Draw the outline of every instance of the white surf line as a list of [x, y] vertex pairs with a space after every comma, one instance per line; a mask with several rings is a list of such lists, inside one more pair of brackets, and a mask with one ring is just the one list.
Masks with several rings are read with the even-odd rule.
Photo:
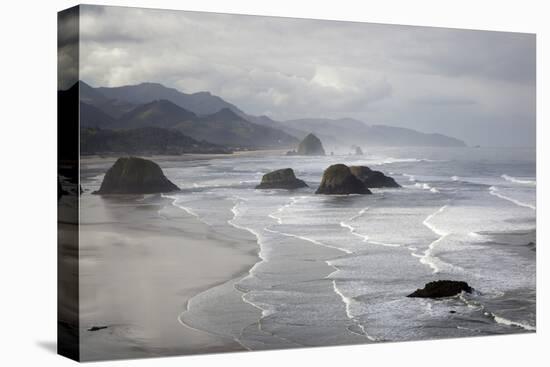
[[449, 234], [438, 229], [430, 223], [430, 220], [438, 214], [442, 213], [449, 205], [444, 205], [435, 212], [431, 214], [423, 221], [423, 225], [430, 229], [434, 233], [440, 237], [432, 242], [424, 252], [423, 255], [418, 255], [413, 253], [413, 256], [419, 257], [421, 263], [427, 265], [432, 269], [434, 274], [439, 272], [440, 268], [436, 264], [432, 255], [433, 251], [439, 242], [446, 238]]
[[190, 215], [196, 218], [201, 222], [205, 224], [210, 226], [211, 224], [206, 221], [198, 214], [192, 209], [189, 207], [179, 204], [180, 198], [179, 197], [162, 194], [161, 193], [161, 197], [171, 199], [173, 200], [172, 205], [180, 209], [181, 209]]
[[[414, 185], [410, 185], [406, 187], [415, 187], [420, 188], [426, 190], [428, 190], [433, 193], [439, 193], [439, 190], [429, 185], [428, 183], [418, 182], [417, 183], [416, 176], [404, 173], [402, 175], [406, 177], [408, 177], [408, 181], [413, 182], [414, 182]], [[457, 176], [452, 176], [455, 177]]]
[[222, 334], [211, 331], [207, 331], [196, 328], [186, 323], [182, 318], [185, 312], [189, 312], [190, 303], [192, 302], [193, 298], [198, 296], [208, 291], [213, 288], [210, 288], [188, 299], [186, 303], [185, 310], [178, 315], [177, 320], [181, 325], [190, 329], [196, 331], [203, 333], [212, 335], [216, 335], [226, 339], [230, 339], [234, 341], [240, 345], [245, 349], [249, 351], [253, 350], [241, 343], [239, 339], [235, 337]]
[[[344, 304], [346, 315], [356, 326], [360, 328], [366, 338], [372, 341], [376, 341], [376, 339], [368, 334], [364, 326], [355, 319], [351, 313], [350, 308], [351, 300], [342, 293], [338, 288], [336, 284], [336, 280], [332, 279], [333, 290], [340, 298]], [[270, 229], [266, 227], [264, 230], [271, 233], [276, 233], [288, 237], [296, 238], [316, 245], [338, 250], [343, 252], [348, 255], [354, 253], [347, 249], [326, 244], [311, 238], [307, 237], [283, 232]], [[324, 279], [328, 279], [340, 270], [338, 267], [333, 264], [331, 260], [325, 260], [325, 263], [330, 267], [334, 269], [334, 271], [327, 275]], [[292, 198], [291, 202], [278, 210], [279, 212], [293, 205], [298, 201], [294, 198]], [[363, 215], [368, 209], [368, 207], [363, 209], [356, 215], [351, 218], [352, 221]], [[273, 215], [269, 216], [277, 220], [279, 224], [283, 224], [279, 217]], [[354, 332], [348, 329], [349, 332], [353, 333]]]
[[409, 178], [407, 179], [411, 182], [415, 182], [416, 180], [415, 176], [413, 175], [408, 174], [404, 173], [402, 175]]
[[491, 186], [489, 189], [490, 194], [495, 196], [513, 203], [519, 206], [528, 208], [534, 210], [536, 210], [536, 206], [525, 203], [501, 194], [495, 186]]
[[312, 243], [316, 245], [325, 247], [341, 251], [347, 254], [353, 254], [354, 252], [350, 250], [343, 248], [326, 244], [316, 240], [303, 236], [293, 234], [279, 231], [271, 229], [265, 226], [264, 230], [271, 233], [275, 233], [288, 237], [296, 238], [305, 241]]
[[364, 336], [371, 341], [377, 341], [377, 339], [368, 334], [365, 327], [352, 315], [351, 311], [351, 307], [352, 299], [351, 299], [343, 294], [337, 286], [335, 281], [333, 278], [332, 282], [334, 291], [337, 295], [339, 295], [345, 305], [345, 310], [347, 317], [351, 320], [360, 328], [363, 333]]
[[502, 317], [498, 316], [493, 313], [490, 313], [490, 316], [492, 316], [495, 322], [509, 326], [514, 326], [522, 328], [529, 331], [536, 331], [536, 327], [530, 326], [532, 325], [517, 322], [506, 319]]
[[[295, 204], [301, 199], [304, 197], [297, 198], [295, 197], [290, 197], [290, 202], [277, 209], [277, 211], [273, 213], [268, 214], [268, 218], [269, 217], [276, 220], [278, 224], [283, 224], [282, 219], [280, 215], [283, 211]], [[277, 216], [276, 213], [280, 213]]]
[[358, 214], [349, 218], [347, 222], [343, 221], [340, 222], [340, 226], [349, 230], [351, 234], [362, 239], [362, 243], [363, 242], [389, 247], [400, 247], [400, 244], [392, 244], [375, 241], [370, 240], [368, 235], [360, 234], [356, 232], [356, 228], [349, 224], [351, 222], [365, 214], [369, 208], [367, 207], [362, 209]]
[[484, 305], [478, 302], [468, 300], [464, 295], [463, 291], [458, 298], [467, 305], [467, 307], [483, 311], [483, 314], [493, 319], [497, 323], [509, 326], [514, 326], [522, 328], [529, 331], [536, 331], [536, 327], [531, 326], [531, 325], [518, 322], [507, 319], [499, 316], [493, 313], [494, 312], [487, 311]]
[[500, 176], [507, 181], [514, 183], [528, 185], [536, 186], [536, 181], [532, 180], [519, 179], [505, 174], [504, 174]]
[[358, 214], [355, 215], [350, 218], [349, 219], [350, 222], [354, 221], [354, 220], [359, 218], [365, 214], [369, 208], [367, 207], [365, 207], [365, 208], [359, 211]]
[[[261, 316], [257, 323], [258, 330], [271, 336], [272, 337], [291, 344], [301, 347], [307, 347], [304, 345], [296, 342], [263, 329], [262, 320], [266, 317], [273, 314], [267, 310], [260, 307], [260, 306], [249, 300], [245, 297], [251, 292], [245, 292], [244, 290], [240, 290], [237, 285], [237, 281], [234, 288], [243, 294], [241, 298], [246, 303], [261, 311]], [[242, 337], [244, 331], [248, 326], [241, 330], [240, 336]], [[262, 344], [267, 345], [267, 343], [260, 341]], [[241, 341], [238, 343], [242, 345]], [[246, 348], [250, 350], [247, 346]]]
[[[347, 249], [326, 244], [311, 238], [284, 232], [271, 229], [265, 226], [263, 230], [267, 232], [274, 233], [284, 236], [299, 239], [320, 246], [341, 251], [347, 255], [354, 253]], [[348, 299], [341, 293], [337, 287], [334, 278], [332, 281], [334, 291], [340, 298], [346, 308], [346, 316], [363, 331], [365, 337], [372, 341], [376, 340], [367, 333], [363, 325], [362, 325], [353, 318], [349, 312]], [[282, 211], [295, 204], [302, 198], [291, 197], [291, 201], [280, 208], [275, 212], [268, 215], [270, 217], [276, 220], [278, 224], [282, 224], [282, 218], [275, 213], [281, 213]], [[262, 316], [258, 322], [258, 330], [265, 332], [261, 326], [261, 320], [268, 315], [268, 311], [250, 301], [246, 298], [247, 292], [246, 294], [243, 289], [243, 301], [250, 304], [258, 309], [262, 311]], [[334, 274], [341, 270], [333, 264], [330, 260], [325, 260], [325, 263], [334, 270], [325, 277], [325, 279], [329, 279]], [[268, 332], [270, 334], [282, 340], [299, 345], [298, 343], [291, 341]], [[262, 259], [263, 260], [255, 264], [249, 272], [251, 275], [256, 266], [266, 260]], [[362, 215], [369, 208], [366, 208], [357, 215], [355, 217]], [[255, 234], [261, 247], [259, 236], [254, 232], [250, 232]], [[236, 217], [236, 204], [232, 211]], [[353, 331], [346, 329], [351, 333], [353, 333]], [[245, 229], [252, 231], [246, 228], [242, 228]]]
[[[262, 263], [268, 261], [263, 255], [263, 248], [260, 234], [250, 228], [238, 225], [234, 221], [238, 214], [237, 208], [239, 204], [239, 201], [248, 201], [248, 199], [237, 196], [234, 196], [235, 204], [232, 208], [233, 218], [227, 221], [227, 223], [236, 228], [242, 230], [247, 231], [256, 237], [259, 250], [257, 254], [260, 260], [253, 265], [246, 276], [241, 279], [242, 280], [253, 276], [256, 268]], [[261, 316], [257, 322], [258, 330], [261, 332], [269, 334], [273, 337], [297, 346], [304, 347], [304, 345], [298, 343], [276, 335], [267, 331], [262, 329], [262, 319], [270, 315], [269, 310], [265, 309], [251, 301], [247, 299], [248, 292], [238, 286], [236, 281], [233, 286], [236, 290], [242, 293], [241, 298], [243, 302], [251, 305], [261, 311]], [[243, 328], [241, 335], [244, 330]], [[239, 342], [239, 344], [243, 344]]]
[[[377, 341], [377, 339], [373, 337], [368, 334], [365, 327], [352, 315], [350, 310], [351, 300], [342, 293], [337, 287], [335, 279], [331, 279], [334, 292], [338, 295], [344, 304], [346, 316], [358, 327], [360, 328], [366, 338], [372, 341]], [[275, 233], [285, 236], [295, 238], [302, 240], [321, 246], [333, 249], [339, 250], [347, 254], [353, 254], [353, 252], [349, 250], [325, 244], [316, 240], [306, 237], [283, 232], [270, 229], [266, 227], [264, 230], [268, 232]], [[340, 269], [332, 263], [335, 259], [330, 260], [325, 260], [325, 263], [330, 267], [334, 269], [334, 271], [327, 275], [324, 279], [330, 279], [331, 276], [340, 271]], [[357, 335], [358, 334], [348, 329], [348, 331]]]

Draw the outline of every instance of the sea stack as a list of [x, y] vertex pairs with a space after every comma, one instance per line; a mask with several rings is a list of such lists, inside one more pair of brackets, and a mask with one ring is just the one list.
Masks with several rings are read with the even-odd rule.
[[294, 172], [291, 168], [287, 168], [281, 169], [263, 175], [261, 183], [255, 189], [296, 189], [309, 186], [305, 182], [301, 180], [296, 178]]
[[297, 155], [312, 155], [323, 156], [325, 155], [325, 151], [321, 142], [319, 138], [314, 135], [315, 134], [310, 133], [300, 142], [297, 151]]
[[349, 166], [350, 169], [353, 175], [363, 182], [368, 188], [399, 188], [400, 186], [393, 178], [386, 175], [380, 171], [371, 170], [369, 167], [363, 166]]
[[107, 195], [116, 194], [148, 194], [169, 192], [179, 190], [179, 188], [165, 177], [160, 167], [153, 161], [135, 157], [124, 157], [118, 159], [112, 167], [108, 170], [98, 191], [93, 194]]
[[335, 195], [358, 194], [371, 194], [370, 190], [365, 185], [363, 182], [353, 175], [349, 167], [343, 164], [338, 164], [328, 167], [324, 172], [321, 183], [315, 194]]
[[462, 281], [443, 280], [433, 281], [434, 282], [427, 283], [423, 289], [418, 289], [414, 292], [408, 295], [407, 297], [428, 298], [436, 298], [451, 297], [464, 292], [470, 293], [474, 290], [466, 282]]

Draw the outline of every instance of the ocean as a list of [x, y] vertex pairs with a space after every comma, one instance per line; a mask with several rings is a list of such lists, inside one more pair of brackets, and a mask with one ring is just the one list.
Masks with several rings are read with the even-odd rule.
[[[279, 153], [262, 153], [186, 161], [156, 159], [169, 179], [181, 188], [181, 192], [165, 194], [172, 204], [220, 232], [230, 227], [249, 232], [258, 241], [258, 262], [241, 276], [201, 292], [189, 300], [177, 320], [185, 326], [235, 340], [246, 349], [253, 350], [474, 336], [528, 332], [536, 330], [536, 169], [534, 149], [510, 148], [374, 148], [362, 156], [344, 154], [321, 157], [286, 156]], [[369, 166], [393, 177], [403, 187], [396, 189], [372, 189], [373, 195], [326, 196], [314, 194], [325, 168], [334, 163]], [[439, 279], [467, 281], [475, 292], [439, 300], [405, 297], [427, 283]], [[297, 177], [305, 181], [310, 187], [292, 191], [255, 189], [263, 174], [273, 170], [292, 167]]]

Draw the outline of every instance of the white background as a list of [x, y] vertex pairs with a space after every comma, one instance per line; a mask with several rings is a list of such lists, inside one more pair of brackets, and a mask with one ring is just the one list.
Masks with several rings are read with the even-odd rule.
[[[74, 363], [55, 354], [56, 322], [56, 21], [56, 11], [78, 4], [73, 1], [13, 1], [3, 1], [1, 12], [0, 75], [0, 145], [2, 166], [0, 180], [0, 366], [64, 366]], [[538, 318], [536, 335], [506, 336], [451, 340], [283, 351], [229, 354], [99, 363], [98, 366], [264, 366], [300, 365], [339, 366], [345, 365], [376, 366], [410, 365], [415, 366], [463, 366], [467, 365], [536, 366], [548, 363], [550, 343], [548, 294], [549, 258], [546, 241], [550, 236], [544, 224], [548, 222], [548, 163], [544, 161], [550, 150], [543, 142], [549, 139], [544, 123], [550, 96], [542, 90], [548, 85], [549, 51], [549, 12], [542, 1], [437, 0], [333, 1], [325, 4], [320, 1], [278, 0], [224, 0], [143, 1], [94, 1], [98, 4], [120, 5], [344, 20], [526, 32], [537, 33], [537, 69], [538, 223], [537, 255], [538, 259]]]

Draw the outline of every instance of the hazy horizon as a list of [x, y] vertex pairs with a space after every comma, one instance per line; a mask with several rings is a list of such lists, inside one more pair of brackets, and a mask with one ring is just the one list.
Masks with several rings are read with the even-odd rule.
[[409, 128], [428, 133], [440, 133], [461, 139], [470, 145], [499, 146], [535, 146], [536, 115], [535, 60], [535, 34], [527, 34], [318, 20], [97, 6], [81, 6], [80, 79], [94, 86], [118, 86], [153, 81], [189, 94], [207, 90], [253, 115], [266, 115], [276, 120], [308, 118], [353, 118], [370, 125], [380, 124]]

